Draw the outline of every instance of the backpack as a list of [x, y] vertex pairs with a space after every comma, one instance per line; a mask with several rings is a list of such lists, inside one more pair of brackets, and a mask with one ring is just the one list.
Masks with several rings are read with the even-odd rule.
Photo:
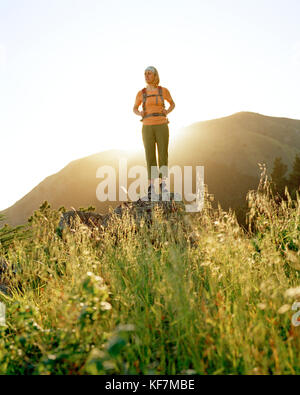
[[[147, 91], [145, 87], [142, 91], [143, 99], [143, 110], [145, 114], [146, 112], [146, 101], [148, 97], [152, 97], [156, 96], [156, 104], [158, 104], [158, 96], [160, 96], [163, 106], [164, 110], [165, 109], [165, 105], [164, 100], [162, 93], [162, 87], [160, 86], [158, 86], [159, 94], [147, 95]], [[165, 114], [161, 113], [152, 113], [144, 116], [141, 121], [146, 118], [152, 116], [165, 116]]]

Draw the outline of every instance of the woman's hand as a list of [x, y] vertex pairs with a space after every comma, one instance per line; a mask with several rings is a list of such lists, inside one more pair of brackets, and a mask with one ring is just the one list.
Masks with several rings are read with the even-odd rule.
[[169, 112], [165, 109], [163, 109], [162, 112], [166, 117], [168, 113]]
[[143, 117], [144, 117], [145, 114], [144, 111], [139, 111], [137, 106], [134, 106], [133, 111], [136, 115]]

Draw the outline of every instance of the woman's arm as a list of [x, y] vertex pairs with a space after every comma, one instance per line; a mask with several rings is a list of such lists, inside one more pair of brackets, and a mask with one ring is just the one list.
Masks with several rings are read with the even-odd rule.
[[172, 101], [170, 104], [169, 108], [166, 110], [166, 114], [168, 114], [172, 111], [173, 111], [175, 107], [175, 103]]
[[140, 106], [134, 105], [133, 110], [133, 111], [136, 115], [141, 116], [143, 117], [144, 115], [144, 111], [139, 111], [138, 108]]
[[170, 105], [168, 109], [164, 111], [166, 115], [170, 113], [175, 108], [175, 104], [169, 91], [167, 88], [163, 88], [164, 90], [165, 98], [168, 102]]
[[136, 115], [141, 116], [143, 117], [144, 115], [144, 111], [139, 111], [138, 109], [142, 102], [142, 91], [139, 91], [136, 97], [135, 103], [133, 109], [133, 111]]
[[163, 109], [162, 113], [163, 112], [166, 116], [167, 115], [175, 108], [175, 103], [172, 101], [170, 104], [169, 108], [167, 109]]

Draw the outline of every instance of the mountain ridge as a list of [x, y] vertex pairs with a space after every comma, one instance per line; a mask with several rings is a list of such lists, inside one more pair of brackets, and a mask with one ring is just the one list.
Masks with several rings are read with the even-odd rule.
[[[257, 113], [243, 111], [225, 117], [194, 123], [182, 128], [175, 141], [169, 145], [169, 166], [178, 165], [182, 168], [188, 165], [203, 165], [205, 169], [205, 182], [208, 186], [209, 192], [215, 195], [216, 203], [219, 202], [225, 209], [230, 207], [234, 208], [245, 204], [245, 195], [249, 189], [255, 188], [260, 174], [258, 163], [266, 163], [269, 174], [276, 156], [281, 156], [290, 171], [296, 154], [300, 154], [300, 120], [278, 117], [267, 116]], [[121, 202], [99, 202], [96, 197], [96, 187], [99, 182], [96, 178], [96, 171], [99, 166], [110, 165], [114, 167], [118, 178], [118, 161], [122, 156], [127, 158], [128, 167], [138, 165], [146, 165], [145, 157], [143, 151], [133, 153], [128, 150], [111, 149], [73, 160], [59, 171], [46, 177], [19, 200], [9, 207], [1, 211], [6, 217], [0, 224], [8, 223], [14, 226], [25, 223], [28, 217], [46, 200], [55, 208], [62, 206], [69, 208], [87, 207], [91, 205], [95, 206], [97, 211], [104, 213], [108, 211], [110, 207], [114, 208]], [[127, 180], [128, 188], [132, 181]]]

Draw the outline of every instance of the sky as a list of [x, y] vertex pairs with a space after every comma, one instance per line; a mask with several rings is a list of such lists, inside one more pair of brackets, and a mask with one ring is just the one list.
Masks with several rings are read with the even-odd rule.
[[71, 161], [111, 149], [144, 150], [141, 134], [142, 123], [132, 110], [137, 92], [145, 86], [144, 69], [151, 64], [158, 69], [161, 85], [168, 88], [177, 107], [169, 114], [170, 144], [182, 128], [195, 122], [227, 116], [240, 111], [251, 111], [267, 115], [300, 119], [299, 95], [300, 73], [300, 0], [294, 0], [107, 0], [0, 0], [0, 159], [1, 179], [0, 210], [7, 208], [25, 195], [46, 177], [59, 171]]

